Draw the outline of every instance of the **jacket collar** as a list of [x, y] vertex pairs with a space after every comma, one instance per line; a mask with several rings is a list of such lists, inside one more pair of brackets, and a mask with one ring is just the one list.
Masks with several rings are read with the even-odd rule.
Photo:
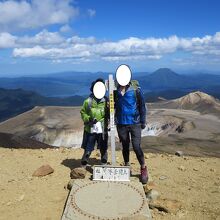
[[104, 97], [101, 99], [97, 99], [92, 92], [89, 97], [96, 101], [98, 103], [105, 102], [105, 97]]

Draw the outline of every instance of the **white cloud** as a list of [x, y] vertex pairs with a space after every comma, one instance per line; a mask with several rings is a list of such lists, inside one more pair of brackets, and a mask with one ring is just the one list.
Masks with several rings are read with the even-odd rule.
[[2, 33], [0, 33], [0, 48], [11, 48], [15, 47], [15, 44], [17, 37], [14, 36], [8, 33], [4, 32]]
[[73, 36], [73, 37], [67, 39], [66, 42], [69, 44], [95, 44], [96, 42], [96, 41], [95, 37], [82, 38], [77, 36]]
[[30, 1], [26, 0], [18, 1], [12, 0], [8, 0], [0, 2], [0, 16], [1, 14], [0, 23], [0, 30], [5, 31], [20, 29], [32, 28], [41, 27], [48, 25], [55, 24], [63, 24], [68, 23], [69, 20], [76, 17], [79, 13], [78, 9], [72, 6], [72, 0], [43, 0], [45, 1], [33, 0]]
[[113, 56], [115, 57], [110, 56], [102, 57], [103, 60], [110, 61], [127, 61], [142, 60], [157, 60], [161, 58], [161, 56], [157, 55], [148, 55], [150, 56], [142, 55], [132, 55], [128, 56]]
[[66, 39], [61, 36], [58, 32], [49, 32], [46, 30], [44, 30], [33, 36], [29, 36], [27, 35], [19, 37], [17, 36], [11, 35], [10, 33], [6, 32], [0, 33], [0, 48], [12, 48], [16, 47], [20, 48], [25, 47], [33, 47], [37, 45], [41, 45], [47, 48], [51, 48], [52, 46], [56, 45], [56, 48], [59, 44], [62, 48], [62, 44], [65, 43]]
[[148, 56], [148, 55], [157, 57], [163, 55], [161, 54], [171, 53], [175, 51], [178, 45], [178, 39], [175, 35], [174, 37], [166, 38], [163, 39], [159, 38], [148, 38], [144, 39], [136, 38], [132, 37], [127, 39], [121, 40], [117, 42], [105, 42], [98, 45], [97, 45], [95, 49], [97, 53], [103, 56], [113, 57], [116, 56], [126, 56], [131, 55], [129, 56], [138, 55], [138, 56], [143, 55]]
[[162, 56], [160, 55], [148, 55], [147, 57], [148, 59], [157, 60], [161, 59]]
[[64, 32], [63, 33], [72, 31], [72, 28], [68, 25], [67, 24], [65, 25], [60, 28], [60, 32]]
[[49, 32], [46, 30], [44, 30], [32, 37], [28, 36], [24, 36], [17, 39], [17, 45], [21, 45], [21, 47], [25, 45], [27, 46], [44, 45], [48, 47], [52, 46], [50, 45], [55, 45], [63, 43], [66, 40], [57, 32]]
[[143, 39], [131, 37], [117, 41], [99, 41], [93, 37], [83, 38], [76, 36], [69, 38], [65, 38], [56, 32], [52, 33], [45, 30], [32, 37], [16, 37], [8, 34], [8, 39], [11, 39], [11, 45], [16, 45], [16, 49], [14, 49], [13, 54], [16, 57], [39, 57], [47, 59], [58, 59], [60, 60], [68, 58], [88, 60], [102, 59], [108, 61], [144, 60], [157, 60], [168, 54], [174, 53], [178, 51], [182, 51], [195, 56], [202, 56], [206, 55], [208, 57], [220, 58], [220, 32], [218, 32], [212, 36], [207, 35], [201, 38], [196, 37], [194, 38], [180, 38], [176, 36], [171, 36], [167, 38], [147, 38]]
[[214, 66], [215, 65], [219, 65], [219, 57], [218, 57], [211, 55], [201, 55], [203, 56], [193, 55], [193, 54], [187, 57], [181, 58], [176, 58], [172, 59], [172, 63], [178, 66], [190, 66], [194, 67], [207, 68], [208, 65]]
[[96, 11], [93, 9], [89, 9], [87, 10], [89, 17], [93, 18], [91, 17], [94, 17], [96, 15]]
[[57, 59], [76, 58], [76, 59], [90, 57], [90, 52], [86, 50], [83, 47], [83, 46], [78, 45], [67, 48], [55, 48], [47, 49], [40, 46], [36, 46], [32, 48], [15, 48], [13, 52], [14, 57], [21, 57], [25, 58], [30, 57], [42, 57], [48, 59]]

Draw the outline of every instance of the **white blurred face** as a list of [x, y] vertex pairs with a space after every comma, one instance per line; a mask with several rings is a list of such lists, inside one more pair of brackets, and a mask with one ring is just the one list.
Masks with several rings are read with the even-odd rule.
[[93, 88], [93, 93], [94, 95], [97, 99], [101, 99], [105, 96], [106, 92], [106, 87], [104, 83], [102, 82], [96, 82]]
[[126, 65], [122, 64], [124, 65], [120, 65], [117, 70], [116, 73], [116, 79], [119, 85], [124, 86], [128, 85], [131, 79], [131, 72], [130, 68]]

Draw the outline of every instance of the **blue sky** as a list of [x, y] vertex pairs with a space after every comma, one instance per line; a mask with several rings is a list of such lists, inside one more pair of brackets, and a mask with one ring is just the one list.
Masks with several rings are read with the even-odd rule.
[[0, 1], [0, 76], [7, 76], [18, 74], [33, 74], [73, 70], [80, 71], [103, 71], [114, 72], [119, 64], [124, 63], [129, 64], [134, 71], [152, 71], [161, 67], [168, 67], [180, 72], [195, 71], [211, 71], [220, 72], [220, 1], [216, 0], [107, 0], [80, 0], [76, 1], [68, 0], [26, 0], [20, 1], [10, 0]]

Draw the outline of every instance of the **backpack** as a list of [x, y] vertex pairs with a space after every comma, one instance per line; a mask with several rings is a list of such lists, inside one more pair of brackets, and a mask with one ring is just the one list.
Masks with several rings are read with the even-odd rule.
[[[131, 80], [130, 82], [130, 86], [134, 89], [135, 93], [136, 102], [138, 107], [138, 109], [141, 105], [141, 100], [140, 89], [140, 85], [138, 81], [136, 80]], [[117, 95], [116, 94], [118, 93], [114, 92], [115, 101], [117, 99]]]
[[133, 87], [134, 88], [136, 100], [136, 101], [139, 106], [141, 98], [140, 97], [140, 89], [139, 91], [140, 87], [139, 82], [136, 80], [131, 80], [130, 84], [132, 88]]
[[131, 80], [130, 85], [136, 89], [140, 88], [139, 82], [136, 80]]

